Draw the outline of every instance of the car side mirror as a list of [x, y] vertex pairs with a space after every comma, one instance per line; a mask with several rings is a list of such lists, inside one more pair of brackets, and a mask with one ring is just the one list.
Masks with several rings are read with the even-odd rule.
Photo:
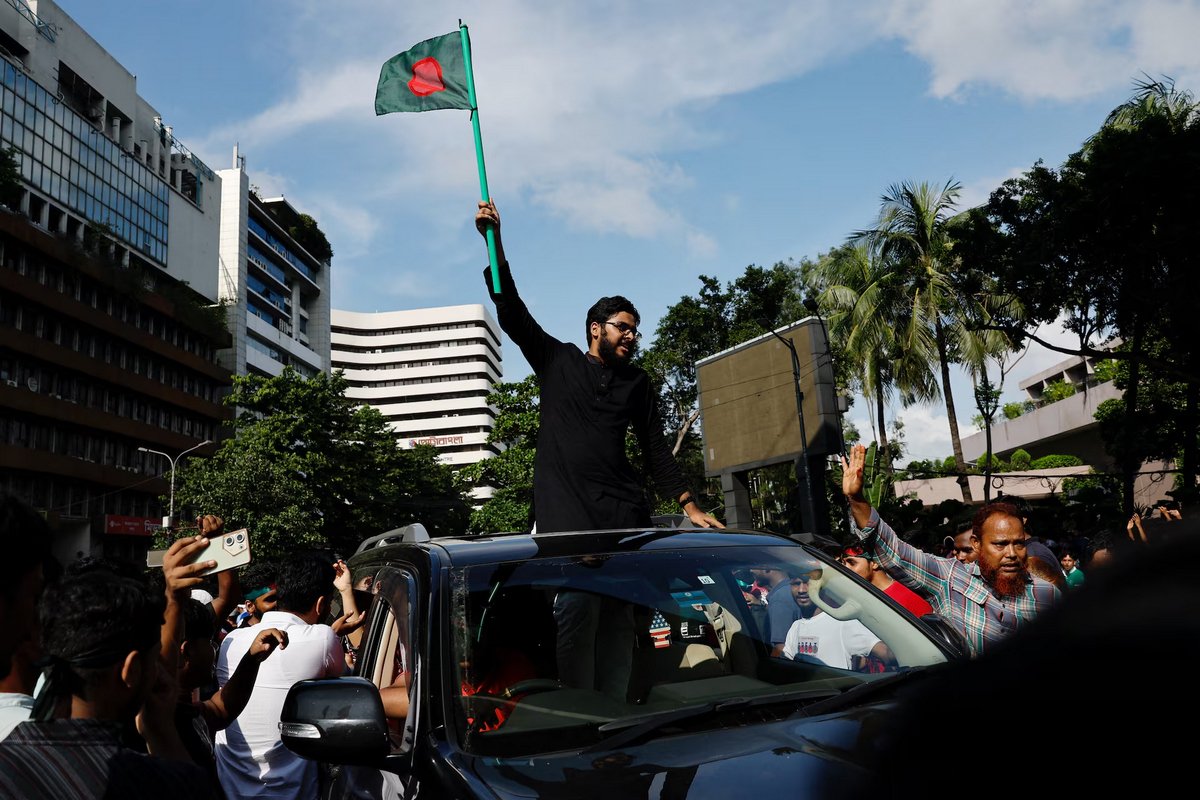
[[963, 657], [968, 656], [970, 652], [967, 641], [961, 633], [942, 617], [935, 613], [928, 613], [920, 617], [920, 621], [933, 630], [938, 637], [953, 650]]
[[339, 678], [301, 681], [290, 688], [284, 703], [279, 723], [282, 741], [287, 748], [303, 758], [328, 763], [366, 765], [378, 764], [389, 752], [388, 727], [378, 689], [371, 681], [361, 677]]

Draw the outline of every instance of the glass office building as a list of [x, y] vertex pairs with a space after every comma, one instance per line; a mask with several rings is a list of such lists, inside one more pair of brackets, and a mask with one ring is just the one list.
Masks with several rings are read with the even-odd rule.
[[16, 151], [23, 180], [53, 200], [120, 239], [152, 261], [165, 265], [167, 254], [169, 185], [155, 172], [98, 130], [93, 124], [6, 60], [3, 69], [0, 139], [5, 147]]

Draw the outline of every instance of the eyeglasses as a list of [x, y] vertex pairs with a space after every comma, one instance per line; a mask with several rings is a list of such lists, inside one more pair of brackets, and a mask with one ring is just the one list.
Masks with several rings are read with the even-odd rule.
[[809, 583], [815, 580], [820, 580], [823, 574], [823, 569], [814, 569], [807, 572], [792, 576], [791, 581], [794, 583], [798, 582], [805, 583]]
[[866, 548], [858, 545], [852, 545], [844, 548], [840, 556], [841, 559], [852, 558], [867, 557]]
[[604, 324], [613, 326], [624, 336], [629, 336], [636, 340], [642, 339], [642, 335], [635, 326], [631, 326], [621, 321], [610, 321], [606, 320]]

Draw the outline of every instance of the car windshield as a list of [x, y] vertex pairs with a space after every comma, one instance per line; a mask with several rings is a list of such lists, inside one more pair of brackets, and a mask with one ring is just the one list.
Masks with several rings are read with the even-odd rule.
[[490, 755], [519, 755], [595, 745], [624, 730], [639, 735], [664, 720], [694, 719], [694, 725], [720, 724], [726, 711], [751, 707], [759, 714], [789, 715], [810, 704], [894, 674], [946, 661], [945, 653], [922, 628], [846, 570], [801, 547], [691, 547], [487, 564], [452, 570], [451, 685], [459, 686], [459, 743], [466, 751]]

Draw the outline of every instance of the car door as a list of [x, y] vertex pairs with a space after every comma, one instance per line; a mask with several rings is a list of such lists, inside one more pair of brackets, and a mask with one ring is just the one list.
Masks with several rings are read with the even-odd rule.
[[364, 623], [365, 630], [355, 663], [354, 674], [369, 679], [379, 690], [388, 719], [390, 752], [382, 769], [354, 766], [328, 765], [329, 784], [325, 796], [330, 800], [409, 800], [419, 796], [419, 787], [413, 773], [413, 750], [420, 711], [420, 688], [422, 681], [417, 633], [419, 574], [411, 565], [390, 564], [367, 569], [351, 567], [357, 581], [366, 574], [373, 574], [370, 590], [373, 596]]

